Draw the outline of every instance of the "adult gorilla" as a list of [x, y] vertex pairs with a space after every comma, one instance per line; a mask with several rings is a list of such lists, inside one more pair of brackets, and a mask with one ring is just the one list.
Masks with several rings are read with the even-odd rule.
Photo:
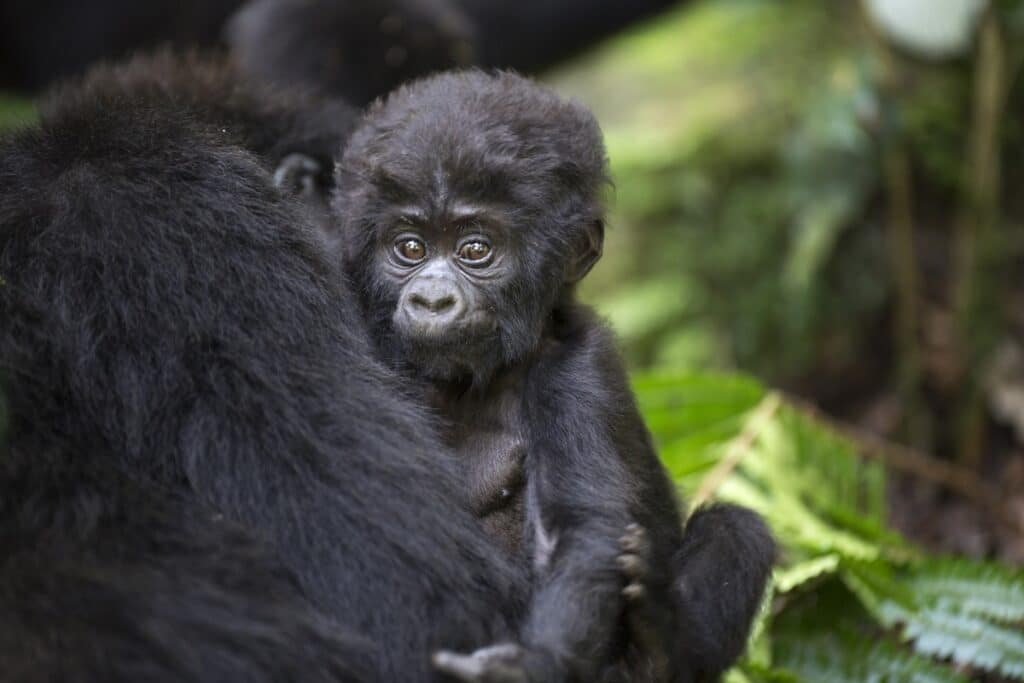
[[6, 386], [9, 427], [0, 465], [0, 669], [13, 680], [432, 680], [428, 653], [440, 648], [464, 651], [513, 636], [524, 579], [500, 560], [460, 500], [444, 451], [393, 375], [374, 362], [351, 295], [316, 246], [315, 229], [273, 185], [270, 172], [228, 134], [182, 106], [100, 93], [48, 113], [41, 124], [0, 141], [0, 372]]
[[680, 0], [377, 0], [91, 0], [82, 3], [65, 0], [5, 0], [0, 3], [0, 88], [36, 89], [81, 72], [97, 61], [122, 57], [166, 43], [179, 47], [216, 45], [231, 14], [241, 10], [229, 40], [246, 66], [258, 75], [289, 84], [307, 82], [363, 104], [391, 90], [402, 81], [446, 68], [471, 63], [533, 72], [552, 65], [643, 18]]

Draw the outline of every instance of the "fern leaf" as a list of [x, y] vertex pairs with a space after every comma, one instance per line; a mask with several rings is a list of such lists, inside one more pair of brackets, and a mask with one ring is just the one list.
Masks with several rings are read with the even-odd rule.
[[926, 609], [909, 616], [903, 631], [906, 639], [913, 640], [914, 649], [920, 653], [944, 658], [948, 657], [957, 663], [996, 672], [1010, 678], [1024, 680], [1024, 633], [1019, 629], [1012, 630], [966, 614], [949, 612], [938, 609]]
[[878, 623], [886, 628], [893, 628], [905, 620], [917, 609], [917, 604], [911, 591], [895, 577], [892, 567], [883, 562], [867, 563], [850, 562], [841, 574], [844, 583], [857, 597], [868, 612], [872, 614]]
[[921, 565], [910, 580], [910, 587], [917, 597], [926, 603], [950, 611], [957, 611], [1006, 623], [1024, 622], [1024, 572], [1011, 570], [991, 563], [982, 563], [959, 558], [930, 559]]
[[794, 673], [809, 683], [967, 683], [965, 677], [949, 669], [911, 652], [899, 648], [887, 641], [870, 642], [865, 637], [845, 629], [837, 629], [834, 633], [824, 636], [810, 636], [787, 638], [779, 647], [778, 663], [786, 670]]
[[781, 593], [786, 593], [808, 582], [827, 574], [834, 574], [840, 565], [840, 556], [834, 552], [800, 562], [784, 569], [777, 569], [774, 574], [773, 583], [776, 590]]

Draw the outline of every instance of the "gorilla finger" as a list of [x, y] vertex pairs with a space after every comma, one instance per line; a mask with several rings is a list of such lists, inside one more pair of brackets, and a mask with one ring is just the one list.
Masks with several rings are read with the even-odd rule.
[[616, 563], [621, 571], [630, 578], [636, 578], [646, 576], [648, 569], [647, 562], [637, 554], [625, 553], [616, 557]]
[[462, 655], [448, 651], [439, 651], [434, 653], [432, 660], [434, 668], [441, 672], [452, 676], [461, 681], [469, 683], [480, 681], [484, 670], [484, 663], [472, 655]]
[[646, 596], [646, 589], [644, 585], [637, 583], [630, 583], [622, 589], [622, 595], [627, 601], [634, 602], [641, 602]]
[[643, 554], [649, 551], [649, 540], [645, 529], [637, 524], [634, 523], [627, 526], [625, 534], [619, 538], [619, 542], [620, 546], [623, 550], [637, 554]]

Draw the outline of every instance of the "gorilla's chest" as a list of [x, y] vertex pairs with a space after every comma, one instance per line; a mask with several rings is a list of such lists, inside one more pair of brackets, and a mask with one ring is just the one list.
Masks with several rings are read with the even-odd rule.
[[444, 436], [448, 445], [454, 449], [465, 477], [468, 498], [473, 510], [505, 548], [513, 553], [521, 549], [523, 539], [525, 475], [524, 458], [527, 451], [527, 435], [521, 407], [520, 383], [514, 376], [493, 383], [484, 394], [444, 400], [442, 412], [447, 422]]

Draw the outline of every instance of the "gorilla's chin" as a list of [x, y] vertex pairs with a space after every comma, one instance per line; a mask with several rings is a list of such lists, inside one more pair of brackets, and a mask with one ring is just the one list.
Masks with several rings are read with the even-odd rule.
[[400, 360], [400, 364], [420, 376], [435, 382], [462, 382], [468, 380], [475, 385], [487, 382], [501, 365], [501, 348], [498, 335], [493, 332], [481, 335], [463, 334], [457, 331], [438, 335], [411, 335], [399, 333], [396, 339], [397, 352], [394, 357]]

